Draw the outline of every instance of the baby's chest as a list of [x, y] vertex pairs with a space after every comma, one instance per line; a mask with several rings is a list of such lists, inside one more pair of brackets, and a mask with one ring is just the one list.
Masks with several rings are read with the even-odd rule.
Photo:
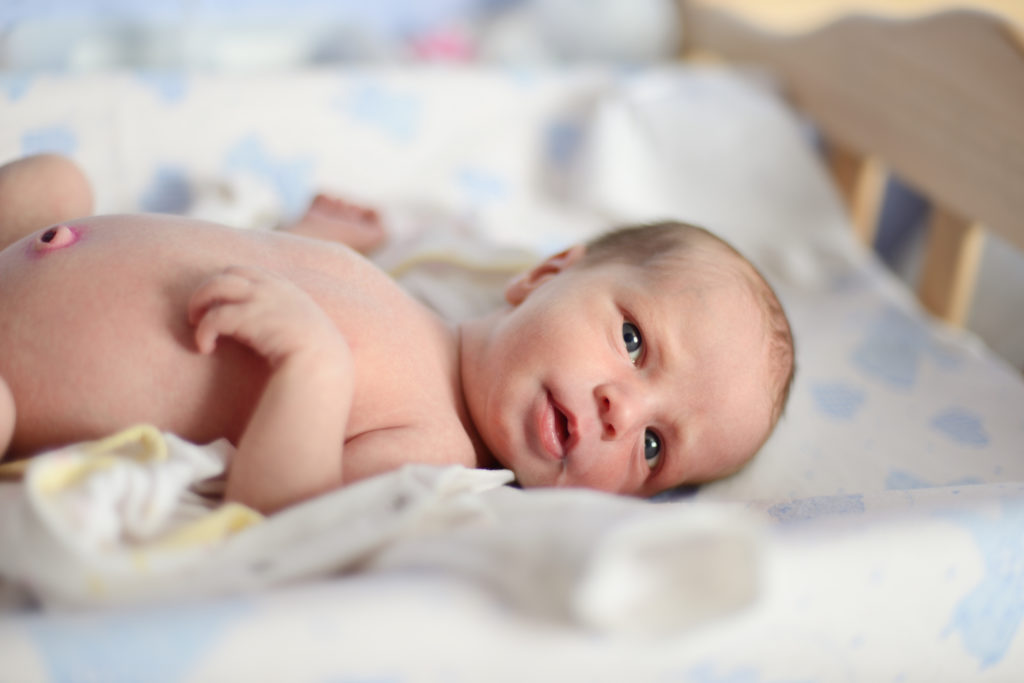
[[415, 430], [421, 440], [435, 444], [468, 439], [459, 419], [456, 401], [460, 396], [456, 336], [439, 318], [407, 295], [386, 275], [362, 262], [356, 262], [344, 271], [334, 268], [301, 268], [289, 275], [314, 298], [343, 336], [352, 354], [354, 394], [346, 425], [346, 439], [350, 441], [376, 431]]
[[373, 349], [361, 353], [358, 345], [355, 359], [356, 389], [346, 431], [344, 479], [348, 482], [395, 469], [408, 463], [476, 467], [476, 456], [473, 444], [460, 418], [455, 390], [457, 377], [452, 377], [442, 352], [426, 334], [396, 334], [396, 330], [381, 330], [381, 334], [396, 335], [387, 343], [375, 344]]
[[443, 425], [456, 415], [455, 394], [458, 378], [454, 361], [454, 349], [450, 348], [444, 335], [412, 314], [406, 315], [368, 311], [361, 307], [332, 313], [336, 324], [349, 345], [353, 357], [354, 393], [347, 433], [350, 438], [366, 431], [399, 427]]

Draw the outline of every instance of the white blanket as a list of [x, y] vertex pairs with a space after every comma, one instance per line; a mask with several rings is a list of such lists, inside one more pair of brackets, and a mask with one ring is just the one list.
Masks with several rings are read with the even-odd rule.
[[497, 488], [511, 480], [511, 472], [411, 466], [342, 489], [267, 518], [238, 504], [213, 505], [196, 494], [223, 472], [232, 448], [222, 442], [201, 448], [143, 425], [101, 441], [66, 447], [30, 460], [21, 486], [5, 488], [0, 504], [0, 578], [50, 607], [77, 607], [164, 602], [253, 592], [288, 583], [354, 571], [378, 571], [424, 567], [473, 580], [495, 589], [525, 612], [561, 622], [614, 631], [660, 631], [688, 626], [746, 605], [756, 594], [759, 543], [750, 519], [737, 510], [656, 506], [580, 490], [529, 498], [517, 490]]

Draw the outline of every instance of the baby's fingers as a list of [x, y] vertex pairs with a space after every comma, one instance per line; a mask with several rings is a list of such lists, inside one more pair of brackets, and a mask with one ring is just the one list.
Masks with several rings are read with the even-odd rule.
[[190, 324], [197, 324], [209, 308], [226, 303], [237, 303], [245, 300], [252, 296], [253, 282], [242, 269], [229, 268], [209, 278], [195, 290], [188, 304], [188, 316]]
[[214, 351], [219, 336], [237, 337], [244, 323], [242, 318], [245, 314], [243, 307], [233, 303], [216, 303], [203, 310], [201, 317], [196, 325], [195, 334], [196, 345], [201, 353], [208, 354]]
[[205, 281], [193, 294], [188, 305], [188, 318], [191, 325], [196, 325], [195, 338], [198, 349], [203, 353], [211, 353], [214, 349], [217, 337], [221, 335], [233, 335], [240, 325], [238, 305], [249, 301], [253, 295], [254, 283], [251, 275], [241, 268], [228, 268]]

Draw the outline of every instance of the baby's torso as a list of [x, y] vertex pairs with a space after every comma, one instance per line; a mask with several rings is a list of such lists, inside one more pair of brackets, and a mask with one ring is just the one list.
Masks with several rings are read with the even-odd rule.
[[[57, 442], [90, 438], [136, 422], [150, 422], [200, 443], [223, 436], [237, 442], [267, 378], [267, 367], [259, 357], [235, 342], [222, 339], [212, 357], [197, 353], [186, 311], [190, 296], [205, 279], [229, 265], [259, 266], [284, 275], [311, 295], [341, 331], [353, 352], [356, 390], [346, 429], [346, 440], [383, 429], [421, 430], [424, 453], [409, 453], [410, 461], [475, 463], [473, 449], [456, 408], [460, 399], [456, 339], [438, 318], [400, 290], [386, 275], [354, 252], [338, 245], [273, 233], [243, 231], [169, 217], [143, 216], [110, 216], [74, 222], [77, 242], [54, 250], [38, 249], [38, 236], [20, 241], [0, 255], [0, 333], [0, 346], [14, 351], [0, 360], [0, 372], [11, 384], [20, 405], [13, 450], [36, 451], [45, 437]], [[351, 473], [372, 472], [372, 463], [352, 464]]]

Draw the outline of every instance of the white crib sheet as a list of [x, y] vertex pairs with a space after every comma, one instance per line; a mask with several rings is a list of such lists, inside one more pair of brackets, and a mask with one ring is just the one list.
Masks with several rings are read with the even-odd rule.
[[[543, 513], [550, 492], [517, 493], [509, 517], [496, 516], [490, 546], [460, 527], [432, 536], [428, 547], [450, 549], [448, 556], [400, 542], [374, 558], [361, 574], [257, 594], [178, 605], [80, 614], [7, 612], [0, 616], [0, 681], [112, 678], [156, 680], [518, 680], [524, 678], [606, 680], [1005, 680], [1024, 669], [1024, 489], [1024, 381], [970, 336], [943, 328], [922, 315], [910, 298], [850, 237], [843, 213], [800, 124], [771, 94], [726, 71], [674, 67], [650, 71], [513, 71], [368, 69], [228, 77], [141, 73], [0, 78], [0, 159], [48, 149], [73, 155], [94, 178], [100, 212], [147, 210], [188, 212], [256, 228], [297, 213], [313, 190], [326, 187], [383, 205], [396, 224], [398, 245], [380, 257], [392, 267], [425, 247], [456, 248], [500, 271], [512, 248], [547, 253], [613, 222], [672, 217], [704, 223], [746, 250], [775, 284], [795, 326], [799, 366], [789, 408], [776, 434], [750, 468], [668, 505], [700, 510], [722, 500], [766, 525], [757, 533], [754, 596], [725, 615], [660, 635], [626, 636], [584, 629], [535, 606], [523, 572], [544, 586], [544, 565], [508, 563], [506, 577], [489, 569], [516, 548], [513, 519]], [[578, 520], [552, 514], [536, 527], [572, 539]], [[402, 274], [429, 291], [440, 276], [422, 264]], [[470, 570], [445, 558], [475, 551], [483, 559]], [[485, 299], [449, 301], [453, 313], [487, 304]], [[578, 492], [581, 503], [602, 507], [601, 498]]]

